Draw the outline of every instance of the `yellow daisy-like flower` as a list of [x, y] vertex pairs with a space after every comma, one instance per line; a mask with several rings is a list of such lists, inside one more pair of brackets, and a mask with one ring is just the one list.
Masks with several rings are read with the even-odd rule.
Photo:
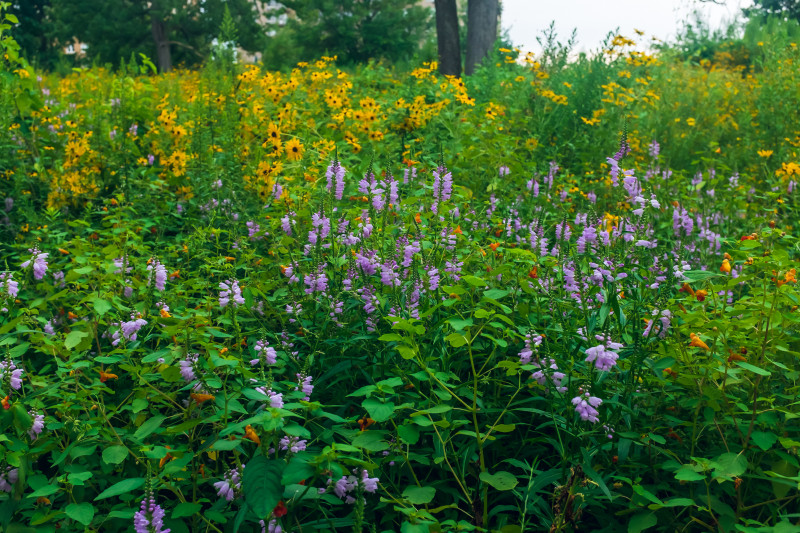
[[767, 158], [769, 158], [773, 153], [773, 151], [771, 150], [758, 150], [757, 153], [760, 157]]
[[279, 128], [275, 123], [270, 123], [267, 129], [267, 134], [270, 141], [275, 142], [276, 140], [280, 140], [281, 133]]
[[696, 122], [695, 119], [690, 117], [686, 119], [686, 123], [691, 127], [695, 126]]
[[302, 158], [304, 150], [302, 143], [298, 139], [294, 138], [287, 142], [285, 146], [285, 150], [287, 157], [290, 161], [296, 161]]

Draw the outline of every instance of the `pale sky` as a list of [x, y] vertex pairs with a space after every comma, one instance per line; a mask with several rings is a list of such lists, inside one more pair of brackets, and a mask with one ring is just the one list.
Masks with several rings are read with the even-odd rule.
[[731, 20], [744, 7], [752, 5], [752, 0], [718, 0], [717, 4], [695, 0], [502, 0], [502, 28], [508, 31], [512, 42], [524, 51], [541, 51], [536, 38], [553, 20], [561, 42], [568, 40], [573, 28], [577, 28], [577, 42], [574, 52], [584, 51], [589, 52], [598, 50], [607, 33], [618, 27], [621, 34], [627, 37], [635, 38], [634, 28], [645, 32], [645, 39], [655, 36], [662, 40], [674, 38], [683, 21], [695, 10], [702, 12], [713, 28], [721, 27], [724, 20]]

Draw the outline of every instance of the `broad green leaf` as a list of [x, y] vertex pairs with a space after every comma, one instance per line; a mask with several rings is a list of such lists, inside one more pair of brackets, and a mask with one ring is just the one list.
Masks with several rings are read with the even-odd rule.
[[128, 455], [128, 450], [125, 446], [117, 445], [103, 449], [102, 456], [103, 461], [107, 464], [119, 464], [123, 462]]
[[727, 477], [731, 478], [741, 476], [747, 470], [748, 462], [745, 456], [743, 455], [732, 453], [725, 453], [716, 458], [715, 461], [717, 465], [712, 474], [713, 478]]
[[365, 399], [362, 403], [362, 405], [373, 419], [377, 422], [384, 422], [392, 418], [395, 408], [394, 402], [382, 402], [378, 399], [374, 397]]
[[436, 488], [428, 486], [424, 487], [410, 486], [403, 491], [402, 496], [412, 504], [415, 505], [421, 505], [429, 503], [433, 500], [436, 492]]
[[770, 449], [778, 440], [778, 436], [770, 432], [754, 431], [751, 436], [753, 442], [763, 450], [766, 451]]
[[69, 350], [73, 349], [80, 344], [84, 337], [88, 337], [89, 333], [84, 331], [78, 330], [73, 330], [66, 336], [65, 341], [65, 347]]
[[398, 427], [398, 435], [401, 440], [405, 443], [411, 445], [415, 445], [419, 440], [420, 435], [419, 431], [415, 426], [409, 425], [402, 425]]
[[352, 441], [352, 445], [366, 450], [372, 452], [376, 452], [386, 450], [390, 448], [390, 444], [384, 440], [385, 432], [383, 431], [375, 431], [367, 430], [357, 434]]
[[89, 503], [73, 503], [66, 506], [65, 510], [65, 514], [69, 517], [79, 522], [85, 526], [88, 526], [91, 522], [95, 514], [95, 509], [93, 505]]
[[628, 524], [628, 533], [638, 533], [656, 525], [657, 523], [657, 518], [655, 512], [651, 512], [647, 513], [640, 513], [631, 518]]
[[246, 464], [242, 478], [242, 488], [245, 502], [257, 517], [266, 518], [267, 514], [277, 505], [283, 495], [283, 488], [281, 480], [285, 464], [283, 460], [269, 459], [262, 455], [257, 455]]
[[94, 500], [95, 501], [127, 493], [139, 488], [144, 484], [145, 480], [144, 478], [130, 478], [119, 482], [111, 486], [99, 494]]
[[187, 502], [183, 502], [176, 505], [172, 513], [171, 517], [174, 519], [191, 516], [197, 513], [202, 509], [201, 505], [197, 503]]
[[166, 418], [166, 416], [162, 415], [156, 415], [143, 423], [136, 431], [133, 436], [136, 440], [141, 440], [145, 438], [157, 430], [161, 425]]
[[498, 490], [505, 491], [513, 489], [518, 483], [517, 478], [509, 472], [505, 471], [499, 471], [492, 474], [485, 472], [481, 472], [479, 477], [481, 481], [487, 483]]
[[770, 376], [771, 372], [746, 362], [738, 361], [735, 363], [740, 367], [760, 375], [765, 376]]
[[308, 458], [303, 455], [294, 455], [286, 466], [282, 475], [281, 482], [284, 486], [299, 483], [313, 476], [315, 472], [314, 467], [308, 463]]

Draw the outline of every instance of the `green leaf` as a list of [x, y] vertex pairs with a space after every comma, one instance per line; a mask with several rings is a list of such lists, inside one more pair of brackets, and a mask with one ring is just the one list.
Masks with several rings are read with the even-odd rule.
[[83, 331], [77, 330], [73, 330], [66, 336], [65, 341], [65, 347], [69, 350], [73, 349], [80, 344], [84, 337], [88, 337], [90, 333]]
[[682, 481], [697, 481], [705, 479], [704, 475], [696, 471], [692, 466], [688, 465], [684, 465], [675, 473], [675, 479]]
[[173, 511], [171, 517], [174, 519], [191, 516], [199, 512], [203, 507], [197, 503], [185, 502], [177, 504]]
[[392, 418], [395, 408], [394, 402], [382, 402], [378, 399], [373, 397], [365, 399], [362, 403], [362, 405], [373, 419], [377, 422], [384, 422]]
[[145, 480], [144, 478], [130, 478], [119, 482], [109, 487], [94, 499], [95, 501], [131, 492], [144, 484]]
[[102, 316], [113, 308], [112, 304], [108, 301], [101, 298], [95, 298], [93, 301], [93, 305], [94, 309], [98, 316]]
[[640, 513], [631, 518], [628, 527], [628, 533], [639, 533], [657, 524], [657, 519], [655, 513], [651, 512], [649, 513]]
[[240, 440], [221, 439], [214, 442], [211, 448], [214, 450], [227, 451], [233, 450], [241, 444]]
[[451, 318], [447, 320], [452, 326], [455, 330], [460, 331], [468, 327], [472, 326], [474, 322], [472, 318], [460, 319], [462, 318]]
[[491, 299], [498, 300], [510, 294], [510, 291], [502, 289], [492, 289], [484, 291], [484, 296]]
[[453, 347], [457, 348], [463, 346], [468, 342], [466, 338], [462, 335], [454, 332], [450, 334], [445, 338]]
[[774, 433], [758, 431], [754, 431], [751, 436], [753, 442], [763, 450], [766, 451], [768, 450], [778, 441], [778, 437]]
[[753, 365], [745, 362], [737, 361], [736, 364], [741, 367], [745, 369], [760, 375], [765, 376], [770, 376], [771, 372]]
[[102, 456], [103, 461], [107, 464], [114, 464], [114, 465], [122, 463], [128, 455], [128, 450], [125, 446], [117, 445], [103, 449]]
[[482, 278], [470, 275], [465, 275], [461, 279], [470, 285], [477, 287], [482, 287], [486, 286], [486, 282]]
[[268, 513], [273, 510], [282, 497], [283, 491], [281, 480], [285, 464], [282, 460], [269, 459], [262, 455], [257, 455], [247, 463], [243, 473], [242, 486], [245, 502], [258, 518], [266, 518]]
[[733, 453], [724, 453], [714, 460], [717, 465], [712, 474], [714, 478], [730, 477], [731, 478], [741, 476], [747, 470], [748, 462], [745, 456]]
[[95, 509], [93, 505], [89, 503], [73, 503], [66, 506], [65, 512], [67, 516], [86, 526], [90, 525], [95, 513]]
[[429, 503], [433, 500], [436, 492], [436, 488], [428, 486], [424, 487], [410, 486], [403, 491], [402, 496], [412, 504], [415, 505], [421, 505]]
[[402, 425], [398, 427], [398, 435], [401, 440], [407, 444], [411, 445], [415, 445], [419, 440], [420, 435], [419, 431], [415, 426], [407, 425]]
[[483, 482], [487, 483], [497, 490], [505, 491], [513, 489], [518, 483], [518, 481], [514, 475], [506, 471], [499, 471], [491, 475], [489, 472], [481, 472], [479, 478]]
[[161, 425], [166, 418], [166, 416], [162, 415], [156, 415], [143, 423], [136, 431], [133, 436], [136, 440], [141, 440], [145, 438], [157, 430]]
[[303, 455], [294, 455], [286, 466], [282, 474], [281, 483], [285, 486], [300, 483], [300, 482], [310, 478], [314, 475], [315, 471], [314, 467], [308, 463], [308, 459]]
[[373, 431], [367, 430], [357, 434], [352, 441], [352, 445], [366, 450], [372, 452], [376, 452], [386, 450], [390, 448], [390, 444], [383, 439], [385, 432], [383, 431]]

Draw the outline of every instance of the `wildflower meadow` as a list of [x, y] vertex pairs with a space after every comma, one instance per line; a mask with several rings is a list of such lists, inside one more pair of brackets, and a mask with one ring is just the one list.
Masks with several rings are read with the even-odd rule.
[[557, 43], [536, 55], [500, 47], [473, 76], [441, 77], [434, 61], [406, 67], [375, 61], [345, 68], [327, 56], [281, 71], [222, 60], [160, 74], [145, 55], [111, 69], [97, 66], [59, 75], [38, 70], [18, 56], [13, 39], [0, 33], [0, 253], [0, 532], [359, 532], [695, 531], [800, 532], [800, 292], [797, 285], [800, 212], [800, 50], [782, 22], [770, 30], [706, 58], [688, 57], [675, 48], [650, 49], [645, 37], [611, 35], [602, 51], [573, 58]]

